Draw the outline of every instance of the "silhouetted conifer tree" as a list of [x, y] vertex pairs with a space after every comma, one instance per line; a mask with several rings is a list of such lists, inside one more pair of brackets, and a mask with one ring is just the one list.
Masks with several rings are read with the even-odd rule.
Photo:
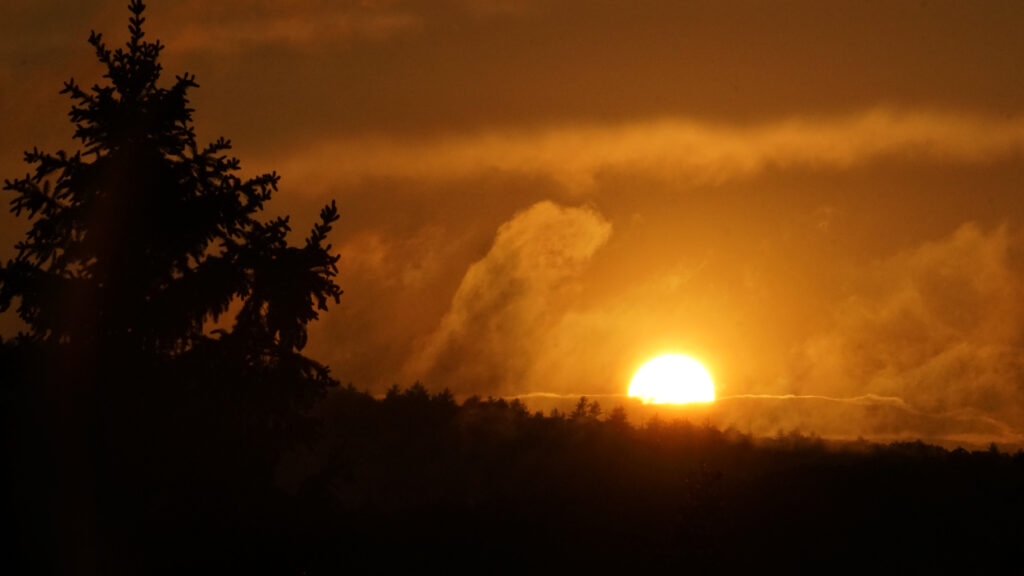
[[[327, 367], [304, 356], [308, 324], [342, 294], [335, 281], [337, 258], [325, 240], [338, 216], [334, 202], [322, 209], [319, 220], [301, 246], [288, 244], [289, 218], [259, 219], [280, 178], [274, 173], [242, 179], [239, 160], [229, 155], [230, 142], [222, 138], [202, 147], [197, 142], [187, 93], [198, 86], [193, 75], [179, 75], [169, 87], [161, 85], [160, 43], [144, 38], [144, 3], [132, 0], [128, 44], [112, 50], [95, 31], [88, 39], [105, 71], [104, 81], [85, 90], [73, 79], [65, 83], [78, 151], [49, 153], [34, 149], [24, 155], [33, 170], [22, 178], [5, 180], [4, 189], [13, 192], [12, 212], [32, 223], [26, 237], [16, 245], [17, 256], [0, 267], [0, 313], [13, 306], [27, 329], [4, 345], [4, 372], [15, 393], [5, 394], [6, 414], [16, 413], [15, 403], [36, 403], [30, 414], [11, 427], [25, 438], [41, 438], [37, 450], [52, 454], [65, 474], [96, 478], [99, 493], [119, 483], [128, 483], [144, 502], [123, 502], [124, 490], [110, 488], [111, 500], [97, 499], [100, 507], [174, 510], [176, 494], [211, 491], [206, 503], [223, 500], [223, 494], [246, 494], [247, 486], [268, 485], [277, 458], [288, 445], [308, 437], [311, 427], [306, 412], [333, 382]], [[210, 330], [230, 309], [238, 313], [220, 329]], [[65, 499], [95, 498], [75, 487]], [[85, 511], [86, 523], [103, 514]]]
[[28, 151], [25, 160], [36, 167], [34, 173], [5, 183], [4, 189], [14, 191], [13, 212], [33, 221], [26, 239], [17, 245], [18, 256], [3, 268], [0, 303], [5, 309], [19, 298], [18, 314], [29, 326], [28, 339], [78, 343], [107, 339], [125, 340], [146, 350], [172, 356], [190, 348], [204, 337], [203, 324], [225, 312], [235, 298], [245, 302], [235, 328], [248, 332], [266, 348], [297, 351], [305, 345], [305, 325], [342, 293], [334, 282], [336, 259], [323, 242], [338, 214], [333, 203], [322, 210], [321, 219], [301, 248], [287, 246], [288, 218], [260, 222], [256, 217], [277, 187], [279, 177], [272, 173], [244, 180], [237, 175], [240, 161], [225, 154], [231, 147], [225, 138], [201, 148], [197, 145], [186, 92], [197, 85], [192, 75], [179, 76], [170, 88], [159, 87], [161, 43], [144, 41], [142, 2], [131, 3], [130, 39], [126, 47], [111, 51], [95, 32], [89, 41], [107, 72], [108, 85], [84, 90], [72, 79], [62, 89], [74, 102], [70, 114], [81, 149], [76, 153]]

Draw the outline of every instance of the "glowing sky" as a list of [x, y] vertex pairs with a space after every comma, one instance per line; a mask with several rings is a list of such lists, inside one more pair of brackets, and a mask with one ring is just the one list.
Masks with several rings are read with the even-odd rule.
[[[1020, 443], [1024, 432], [1024, 38], [1024, 3], [939, 1], [830, 2], [523, 0], [189, 1], [153, 2], [148, 11], [148, 34], [166, 43], [165, 72], [195, 72], [201, 88], [193, 93], [199, 137], [229, 136], [246, 171], [283, 174], [273, 210], [289, 213], [302, 231], [325, 201], [336, 198], [343, 216], [333, 240], [341, 255], [343, 300], [313, 328], [308, 353], [330, 364], [339, 380], [375, 391], [421, 379], [430, 389], [449, 387], [458, 394], [622, 394], [637, 366], [661, 352], [684, 352], [700, 358], [715, 375], [718, 398], [737, 397], [735, 415], [722, 408], [722, 423], [823, 430], [849, 435], [945, 437]], [[0, 173], [7, 178], [23, 175], [22, 150], [69, 148], [68, 102], [56, 93], [69, 76], [91, 86], [100, 72], [85, 41], [91, 28], [120, 43], [127, 35], [124, 1], [12, 0], [0, 7]], [[22, 229], [7, 216], [0, 220], [0, 256], [6, 257]]]

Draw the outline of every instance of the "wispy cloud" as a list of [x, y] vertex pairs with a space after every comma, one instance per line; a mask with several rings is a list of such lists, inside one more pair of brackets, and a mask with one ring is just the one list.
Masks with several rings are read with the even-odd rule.
[[794, 391], [864, 392], [882, 397], [900, 397], [905, 403], [904, 410], [916, 415], [979, 422], [986, 419], [996, 427], [1012, 426], [1018, 436], [1024, 428], [1024, 413], [1016, 399], [1020, 397], [1024, 363], [1020, 358], [1020, 343], [1024, 334], [1024, 307], [1022, 303], [1020, 264], [1024, 242], [1004, 226], [987, 232], [975, 224], [964, 224], [950, 237], [898, 254], [863, 271], [860, 293], [838, 305], [832, 328], [810, 339], [801, 351], [789, 384]]
[[295, 3], [240, 2], [224, 3], [186, 2], [175, 7], [175, 18], [180, 24], [161, 37], [171, 50], [183, 52], [211, 51], [218, 52], [235, 52], [262, 46], [285, 47], [296, 49], [306, 49], [359, 40], [379, 41], [418, 28], [421, 19], [414, 13], [392, 2], [312, 2]]
[[369, 137], [339, 138], [317, 142], [277, 164], [282, 171], [295, 177], [323, 182], [350, 183], [369, 178], [457, 179], [491, 171], [501, 171], [547, 175], [574, 189], [586, 188], [604, 171], [635, 171], [654, 176], [683, 177], [707, 182], [751, 177], [769, 168], [846, 168], [886, 157], [962, 163], [979, 163], [1024, 152], [1024, 117], [1002, 118], [946, 112], [907, 112], [885, 109], [876, 109], [840, 117], [795, 118], [754, 125], [727, 125], [677, 118], [618, 124], [577, 125], [517, 130], [499, 130], [425, 138]]
[[835, 397], [823, 395], [777, 394], [737, 394], [719, 397], [717, 401], [727, 401], [735, 399], [756, 399], [777, 400], [804, 399], [863, 405], [881, 405], [907, 407], [906, 403], [902, 398], [891, 396], [881, 396], [872, 394], [850, 397]]

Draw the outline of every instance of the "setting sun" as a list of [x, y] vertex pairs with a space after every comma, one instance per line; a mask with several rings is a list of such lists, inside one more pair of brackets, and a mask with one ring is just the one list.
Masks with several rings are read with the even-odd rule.
[[636, 397], [647, 403], [677, 403], [710, 402], [715, 400], [715, 392], [711, 377], [707, 370], [698, 362], [686, 356], [674, 354], [668, 354], [656, 358], [643, 365], [636, 373], [631, 382], [628, 393], [630, 397]]

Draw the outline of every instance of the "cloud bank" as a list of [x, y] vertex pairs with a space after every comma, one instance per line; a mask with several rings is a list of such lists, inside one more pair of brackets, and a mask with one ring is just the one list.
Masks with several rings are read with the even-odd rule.
[[604, 173], [629, 171], [669, 178], [684, 178], [698, 182], [714, 182], [753, 177], [769, 169], [815, 168], [846, 169], [884, 158], [974, 164], [1024, 153], [1024, 116], [1009, 119], [943, 112], [903, 112], [885, 109], [874, 109], [851, 115], [805, 119], [797, 118], [755, 125], [727, 125], [677, 118], [618, 124], [577, 125], [531, 130], [495, 130], [478, 133], [402, 139], [379, 137], [340, 138], [320, 142], [276, 164], [283, 172], [306, 181], [356, 183], [364, 179], [455, 180], [489, 172], [543, 174], [553, 178], [573, 190], [585, 189]]
[[1021, 353], [1024, 342], [1024, 239], [1004, 225], [989, 231], [968, 222], [947, 238], [922, 245], [878, 262], [863, 271], [862, 288], [837, 306], [832, 329], [813, 337], [799, 350], [786, 387], [798, 395], [826, 391], [831, 395], [848, 393], [900, 398], [906, 405], [905, 411], [918, 416], [983, 424], [987, 434], [996, 429], [1019, 438], [1024, 430], [1024, 411], [1019, 400], [1024, 394], [1024, 358]]
[[[811, 334], [794, 351], [788, 373], [728, 385], [715, 405], [678, 414], [764, 435], [794, 429], [836, 438], [921, 439], [949, 446], [995, 442], [1008, 447], [1024, 446], [1024, 362], [1021, 355], [1024, 327], [1024, 236], [1007, 226], [987, 228], [968, 222], [947, 236], [878, 260], [860, 270], [848, 297], [834, 303], [826, 329]], [[638, 335], [651, 335], [662, 298], [651, 298], [647, 287], [631, 286], [644, 297], [613, 290], [616, 299], [579, 300], [573, 297], [597, 250], [608, 240], [612, 226], [591, 208], [565, 208], [546, 201], [518, 214], [501, 227], [487, 256], [470, 266], [440, 326], [425, 340], [408, 366], [408, 374], [451, 387], [458, 393], [501, 394], [521, 398], [534, 409], [568, 408], [582, 394], [601, 400], [606, 408], [625, 403], [636, 423], [659, 411], [671, 417], [670, 407], [637, 407], [617, 390], [620, 378], [601, 361], [629, 352]], [[689, 313], [673, 320], [674, 312], [661, 308], [662, 324], [697, 319]]]

